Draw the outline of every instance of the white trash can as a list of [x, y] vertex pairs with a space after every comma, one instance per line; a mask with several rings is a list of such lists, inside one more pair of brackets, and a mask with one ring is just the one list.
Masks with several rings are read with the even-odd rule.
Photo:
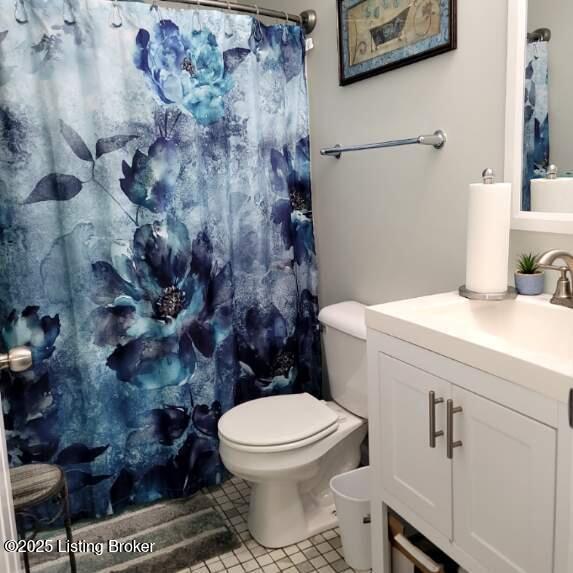
[[340, 528], [345, 561], [352, 568], [358, 570], [368, 570], [372, 567], [371, 554], [370, 509], [370, 476], [369, 467], [364, 467], [333, 477], [330, 482], [330, 487], [334, 495], [336, 510]]

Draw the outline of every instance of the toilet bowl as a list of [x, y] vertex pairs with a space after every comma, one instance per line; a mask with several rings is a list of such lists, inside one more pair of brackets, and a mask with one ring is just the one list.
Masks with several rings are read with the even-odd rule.
[[266, 397], [239, 405], [225, 414], [219, 422], [220, 453], [223, 463], [231, 473], [249, 482], [251, 486], [248, 526], [253, 538], [266, 547], [275, 548], [291, 545], [335, 526], [337, 522], [329, 481], [334, 476], [357, 467], [360, 460], [360, 446], [367, 432], [366, 356], [364, 306], [353, 301], [324, 308], [318, 316], [324, 328], [324, 341], [330, 391], [333, 401], [321, 401], [308, 394], [300, 394]]

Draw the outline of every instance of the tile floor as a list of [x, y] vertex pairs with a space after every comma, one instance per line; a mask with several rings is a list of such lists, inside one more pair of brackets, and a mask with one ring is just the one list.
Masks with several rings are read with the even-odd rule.
[[221, 486], [204, 491], [212, 498], [230, 526], [241, 540], [243, 544], [237, 549], [204, 562], [200, 562], [178, 573], [253, 573], [355, 573], [344, 561], [338, 528], [330, 530], [299, 543], [282, 549], [271, 550], [261, 546], [251, 537], [247, 527], [247, 521], [249, 494], [249, 487], [247, 483], [237, 478], [233, 478]]

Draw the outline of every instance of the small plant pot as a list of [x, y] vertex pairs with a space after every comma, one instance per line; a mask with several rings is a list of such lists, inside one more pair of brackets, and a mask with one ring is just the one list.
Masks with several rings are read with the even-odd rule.
[[542, 294], [544, 291], [544, 272], [542, 271], [532, 274], [523, 274], [515, 271], [515, 282], [516, 288], [519, 294], [533, 296]]

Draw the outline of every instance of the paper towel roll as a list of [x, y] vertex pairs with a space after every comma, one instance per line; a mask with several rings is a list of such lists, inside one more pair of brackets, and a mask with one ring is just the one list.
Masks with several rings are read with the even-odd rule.
[[507, 183], [487, 184], [470, 184], [469, 195], [467, 247], [466, 285], [467, 289], [479, 293], [500, 293], [507, 291], [508, 275], [510, 222], [511, 212], [511, 184]]
[[555, 179], [535, 179], [531, 180], [531, 210], [539, 212], [549, 212], [568, 213], [573, 212], [573, 178], [566, 177]]

